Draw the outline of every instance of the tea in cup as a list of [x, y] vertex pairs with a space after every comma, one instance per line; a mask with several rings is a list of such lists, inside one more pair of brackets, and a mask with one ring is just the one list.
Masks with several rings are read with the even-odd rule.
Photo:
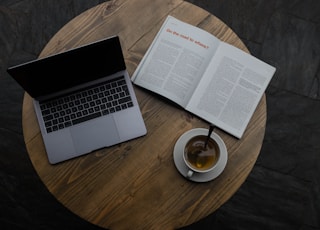
[[205, 173], [209, 172], [215, 168], [219, 159], [220, 155], [220, 149], [218, 143], [213, 139], [211, 137], [207, 140], [207, 136], [203, 135], [197, 135], [188, 140], [184, 148], [183, 158], [185, 163], [189, 169], [187, 176], [189, 179], [195, 172], [200, 173]]

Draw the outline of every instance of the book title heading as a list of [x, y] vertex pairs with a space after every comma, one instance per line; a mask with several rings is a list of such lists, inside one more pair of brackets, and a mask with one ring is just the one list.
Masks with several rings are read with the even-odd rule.
[[193, 42], [198, 45], [206, 49], [210, 48], [209, 47], [209, 46], [202, 43], [201, 42], [194, 39], [189, 36], [182, 34], [179, 33], [170, 29], [169, 27], [166, 31], [167, 32], [175, 36], [181, 37], [183, 39], [187, 40], [191, 42]]

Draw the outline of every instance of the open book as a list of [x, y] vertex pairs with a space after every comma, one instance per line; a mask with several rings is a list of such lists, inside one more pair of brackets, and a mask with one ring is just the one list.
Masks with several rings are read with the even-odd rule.
[[178, 20], [171, 16], [168, 16], [139, 65], [132, 76], [133, 83], [163, 96], [171, 100], [181, 106], [186, 110], [198, 116], [238, 138], [241, 138], [266, 88], [275, 72], [275, 68], [261, 61], [249, 54], [233, 46], [221, 41], [211, 34], [197, 27]]

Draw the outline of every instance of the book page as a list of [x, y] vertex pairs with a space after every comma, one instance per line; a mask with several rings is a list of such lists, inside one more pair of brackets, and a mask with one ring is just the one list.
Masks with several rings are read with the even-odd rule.
[[252, 116], [263, 94], [275, 71], [275, 68], [261, 61], [237, 48], [222, 42], [204, 75], [186, 109], [208, 121], [238, 138], [242, 136], [248, 123]]
[[166, 97], [184, 107], [186, 106], [201, 78], [212, 56], [215, 52], [220, 42], [218, 39], [205, 31], [180, 21], [172, 17], [168, 16], [166, 20], [132, 77], [134, 83], [159, 94]]

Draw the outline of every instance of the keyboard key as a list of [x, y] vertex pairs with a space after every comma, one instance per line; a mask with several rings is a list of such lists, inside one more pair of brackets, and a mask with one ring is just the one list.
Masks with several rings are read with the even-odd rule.
[[51, 127], [52, 126], [52, 122], [50, 121], [46, 122], [45, 123], [45, 127]]
[[121, 104], [131, 101], [131, 97], [129, 96], [122, 98], [117, 101]]
[[65, 122], [64, 125], [65, 127], [69, 127], [73, 125], [72, 124], [71, 121], [67, 121], [69, 122]]
[[99, 112], [91, 114], [87, 116], [86, 116], [76, 119], [75, 119], [72, 121], [73, 125], [81, 123], [85, 121], [87, 121], [101, 116], [101, 113]]
[[109, 110], [107, 109], [103, 110], [102, 111], [103, 116], [104, 115], [108, 115], [109, 114]]
[[44, 121], [48, 121], [53, 119], [53, 116], [51, 115], [46, 116], [44, 117]]
[[42, 115], [45, 116], [50, 114], [50, 110], [48, 109], [46, 109], [42, 111]]

